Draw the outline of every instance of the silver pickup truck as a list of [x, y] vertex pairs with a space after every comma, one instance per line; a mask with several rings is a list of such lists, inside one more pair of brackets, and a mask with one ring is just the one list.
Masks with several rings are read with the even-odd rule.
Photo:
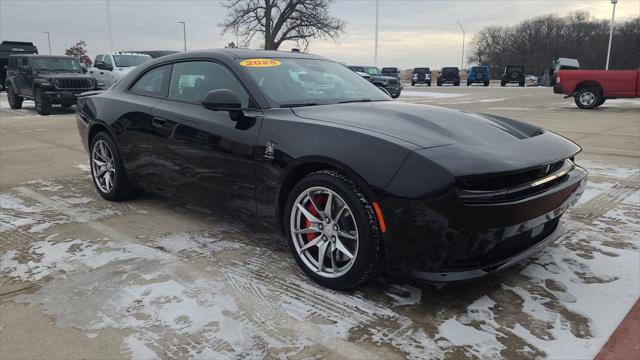
[[117, 52], [119, 53], [104, 54], [100, 54], [96, 56], [93, 66], [88, 69], [88, 74], [95, 78], [102, 88], [107, 88], [125, 76], [126, 74], [137, 66], [151, 59], [151, 56], [144, 54]]

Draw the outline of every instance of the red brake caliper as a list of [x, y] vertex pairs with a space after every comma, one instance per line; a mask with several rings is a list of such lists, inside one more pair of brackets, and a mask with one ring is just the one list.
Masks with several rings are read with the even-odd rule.
[[[314, 196], [314, 201], [319, 207], [323, 207], [325, 203], [326, 199], [323, 195], [319, 194]], [[309, 202], [307, 206], [307, 210], [315, 217], [320, 218], [320, 215], [315, 206], [310, 202]], [[316, 238], [318, 233], [306, 233], [305, 236], [305, 241], [308, 243]], [[310, 220], [305, 218], [305, 228], [313, 227]]]

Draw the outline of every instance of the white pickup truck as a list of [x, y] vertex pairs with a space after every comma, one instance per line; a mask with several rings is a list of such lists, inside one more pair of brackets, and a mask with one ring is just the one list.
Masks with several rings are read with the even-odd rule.
[[94, 77], [101, 88], [105, 88], [106, 89], [126, 75], [126, 74], [137, 66], [151, 59], [151, 56], [144, 54], [117, 52], [119, 53], [104, 54], [100, 54], [96, 56], [93, 66], [88, 69], [88, 74]]

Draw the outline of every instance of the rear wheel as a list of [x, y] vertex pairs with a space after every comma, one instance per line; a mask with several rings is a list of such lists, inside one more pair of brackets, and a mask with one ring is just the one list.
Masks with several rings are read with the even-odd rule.
[[41, 115], [49, 115], [51, 111], [51, 102], [49, 98], [46, 94], [42, 88], [36, 88], [34, 98], [35, 105], [37, 112]]
[[10, 85], [7, 89], [7, 94], [8, 102], [10, 106], [11, 109], [21, 109], [22, 107], [23, 102], [23, 98], [16, 94], [11, 86]]
[[116, 201], [125, 200], [134, 196], [137, 192], [135, 188], [130, 185], [117, 147], [112, 138], [105, 132], [99, 132], [92, 140], [90, 155], [90, 163], [92, 178], [96, 189], [103, 198], [110, 201]]
[[429, 81], [428, 83], [427, 81], [427, 86], [431, 87], [431, 81]]
[[484, 81], [484, 86], [487, 87], [489, 86], [490, 82], [488, 81]]
[[602, 104], [601, 99], [602, 98], [600, 89], [597, 87], [584, 87], [579, 89], [574, 97], [577, 106], [582, 109], [592, 109], [597, 107]]
[[524, 81], [520, 81], [519, 84], [520, 87], [524, 87], [525, 86], [525, 82]]
[[415, 82], [412, 81], [411, 84], [411, 86], [415, 86]]
[[302, 179], [292, 190], [288, 198], [284, 219], [286, 235], [295, 259], [300, 267], [308, 276], [321, 285], [335, 289], [348, 289], [353, 288], [370, 279], [380, 268], [379, 262], [382, 238], [377, 219], [372, 206], [359, 187], [342, 174], [334, 171], [326, 170], [313, 173]]
[[472, 82], [468, 80], [467, 82], [467, 86], [471, 86]]
[[460, 81], [454, 81], [453, 85], [456, 86], [460, 86]]

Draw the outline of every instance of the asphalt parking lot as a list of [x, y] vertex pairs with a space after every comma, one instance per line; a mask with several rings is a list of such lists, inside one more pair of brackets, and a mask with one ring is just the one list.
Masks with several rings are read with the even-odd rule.
[[36, 115], [32, 102], [25, 102], [23, 110], [9, 110], [4, 92], [0, 99], [0, 358], [263, 358], [403, 358], [593, 358], [640, 295], [640, 103], [639, 99], [609, 100], [597, 110], [579, 110], [572, 101], [553, 94], [550, 88], [524, 87], [407, 87], [398, 101], [435, 105], [514, 118], [540, 125], [579, 143], [584, 149], [576, 161], [590, 171], [590, 182], [579, 204], [564, 217], [569, 232], [557, 243], [525, 263], [492, 276], [471, 282], [444, 285], [408, 283], [383, 277], [353, 292], [336, 292], [314, 285], [297, 267], [282, 236], [222, 210], [195, 208], [149, 194], [121, 204], [101, 200], [91, 184], [87, 159], [75, 126], [74, 110], [55, 107], [50, 117]]

